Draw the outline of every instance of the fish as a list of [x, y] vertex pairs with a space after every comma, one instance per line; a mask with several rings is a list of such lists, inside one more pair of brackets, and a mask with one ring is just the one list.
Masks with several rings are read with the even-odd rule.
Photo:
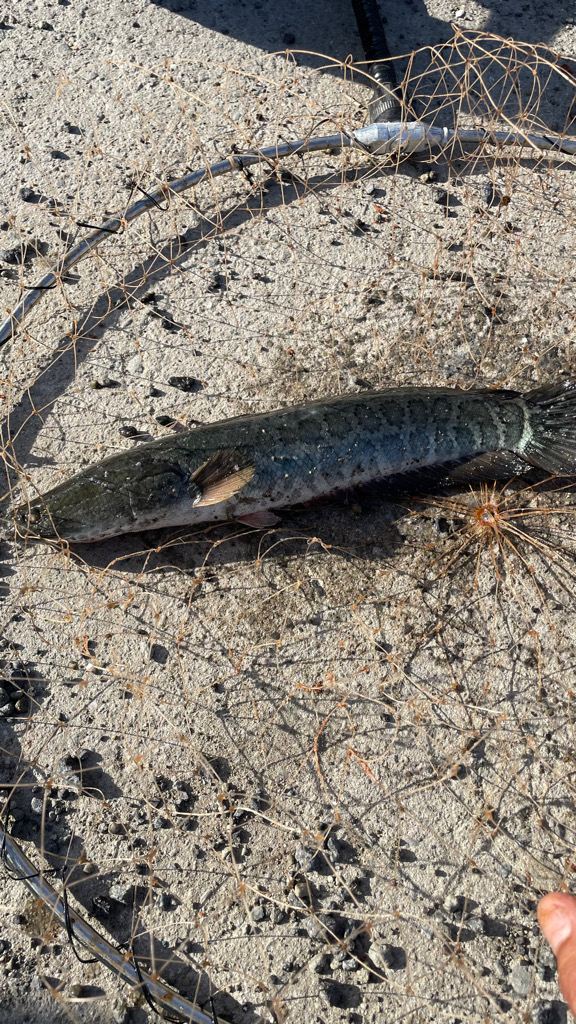
[[155, 440], [111, 456], [14, 509], [12, 519], [15, 537], [89, 543], [136, 531], [234, 519], [259, 529], [278, 522], [276, 510], [330, 496], [340, 491], [435, 467], [448, 470], [453, 480], [496, 479], [520, 474], [531, 466], [559, 476], [576, 474], [576, 378], [570, 378], [525, 392], [484, 388], [434, 387], [394, 387], [343, 395], [199, 425], [188, 431]]

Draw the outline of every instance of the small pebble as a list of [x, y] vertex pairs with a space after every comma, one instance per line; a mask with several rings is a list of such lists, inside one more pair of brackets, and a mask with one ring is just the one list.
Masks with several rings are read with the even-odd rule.
[[432, 191], [432, 198], [434, 203], [448, 209], [450, 202], [450, 197], [447, 191], [439, 187], [435, 187]]
[[203, 389], [203, 383], [198, 379], [191, 376], [171, 376], [167, 382], [168, 386], [176, 388], [184, 392], [191, 393], [197, 392]]
[[112, 908], [111, 900], [106, 896], [97, 896], [92, 899], [92, 912], [94, 916], [101, 918], [105, 918], [110, 915]]
[[169, 332], [176, 333], [182, 329], [182, 325], [177, 322], [170, 316], [163, 316], [160, 321], [160, 326], [165, 330]]
[[22, 253], [21, 248], [18, 246], [16, 247], [0, 249], [0, 261], [7, 264], [14, 265], [22, 262]]
[[353, 957], [348, 957], [340, 963], [340, 968], [345, 971], [355, 971], [359, 969], [360, 965], [359, 961]]
[[94, 390], [98, 390], [110, 388], [114, 388], [119, 386], [119, 382], [116, 381], [106, 376], [103, 380], [94, 379], [89, 382], [89, 387]]
[[462, 909], [463, 902], [461, 897], [450, 893], [443, 901], [443, 908], [449, 913], [454, 914]]
[[143, 368], [143, 360], [141, 355], [138, 353], [127, 361], [126, 366], [126, 372], [132, 375], [136, 375], [141, 373]]
[[36, 203], [41, 202], [42, 196], [33, 189], [29, 187], [23, 186], [19, 191], [19, 197], [25, 202], [32, 203]]
[[308, 968], [313, 972], [319, 974], [327, 973], [330, 969], [330, 959], [328, 954], [321, 952], [312, 957], [308, 964]]
[[322, 914], [317, 917], [308, 917], [304, 923], [304, 926], [310, 938], [319, 941], [330, 941], [335, 927], [335, 921], [329, 914]]
[[332, 836], [330, 836], [327, 841], [326, 845], [329, 859], [332, 863], [336, 863], [342, 859], [343, 850], [343, 846], [341, 842]]
[[132, 885], [128, 885], [120, 882], [112, 885], [109, 890], [109, 894], [110, 898], [125, 905], [130, 906], [134, 903], [134, 890]]
[[265, 908], [261, 906], [257, 906], [252, 909], [251, 914], [252, 921], [257, 922], [264, 920], [266, 913]]
[[531, 987], [533, 978], [533, 974], [532, 970], [520, 964], [515, 964], [510, 973], [510, 982], [515, 993], [522, 997], [526, 997]]
[[156, 902], [160, 909], [164, 911], [169, 911], [174, 909], [177, 905], [176, 901], [172, 895], [164, 890], [156, 894]]
[[208, 277], [206, 282], [206, 286], [208, 291], [215, 292], [225, 287], [225, 278], [220, 274], [216, 272], [212, 272]]
[[535, 1005], [532, 1011], [531, 1016], [532, 1024], [566, 1024], [567, 1019], [564, 1003], [559, 1001], [546, 1001]]
[[386, 968], [393, 970], [404, 970], [407, 962], [405, 950], [401, 947], [389, 944], [375, 945], [373, 944], [370, 949], [370, 955], [374, 963], [377, 967]]
[[318, 870], [323, 859], [317, 849], [309, 849], [302, 844], [298, 844], [295, 851], [294, 856], [296, 863], [302, 868], [304, 872], [313, 872]]
[[473, 916], [466, 920], [466, 927], [471, 931], [476, 934], [484, 934], [484, 922], [481, 916]]
[[492, 183], [488, 182], [483, 185], [481, 189], [481, 193], [484, 203], [487, 207], [491, 207], [500, 203], [501, 197], [497, 189]]
[[305, 903], [309, 905], [311, 902], [311, 893], [309, 885], [306, 882], [302, 881], [297, 883], [294, 887], [294, 892], [298, 899]]
[[157, 643], [151, 645], [150, 656], [150, 660], [160, 665], [164, 665], [168, 662], [169, 653], [168, 649], [162, 645]]
[[341, 984], [334, 981], [330, 980], [324, 982], [319, 996], [330, 1006], [345, 1009], [357, 1005], [356, 999], [357, 989], [355, 986]]

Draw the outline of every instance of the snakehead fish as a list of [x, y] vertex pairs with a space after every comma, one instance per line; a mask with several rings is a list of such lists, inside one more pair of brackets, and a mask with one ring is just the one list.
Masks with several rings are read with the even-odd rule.
[[553, 474], [576, 475], [576, 378], [526, 392], [430, 387], [403, 387], [351, 394], [198, 426], [190, 431], [149, 442], [105, 459], [14, 510], [15, 535], [75, 542], [95, 541], [131, 531], [233, 519], [261, 528], [277, 521], [272, 510], [308, 501], [345, 489], [428, 467], [444, 467], [458, 479], [493, 479], [518, 473], [529, 464]]

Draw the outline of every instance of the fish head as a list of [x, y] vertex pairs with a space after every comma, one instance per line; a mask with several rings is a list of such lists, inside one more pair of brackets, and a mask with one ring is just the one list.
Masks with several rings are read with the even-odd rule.
[[22, 504], [13, 509], [11, 516], [12, 535], [15, 540], [28, 540], [80, 542], [103, 538], [127, 529], [126, 516], [119, 521], [115, 514], [116, 510], [110, 507], [110, 495], [93, 486], [87, 481], [77, 478], [71, 480], [54, 488], [43, 495]]
[[15, 508], [12, 513], [15, 539], [27, 540], [61, 541], [75, 543], [98, 541], [128, 532], [159, 526], [174, 505], [185, 500], [192, 505], [186, 486], [189, 475], [176, 466], [141, 456], [130, 464], [122, 457], [115, 457], [87, 469], [43, 494]]
[[16, 538], [74, 542], [87, 542], [101, 540], [128, 532], [191, 523], [196, 512], [205, 517], [204, 507], [223, 503], [251, 480], [254, 470], [253, 461], [237, 450], [219, 449], [182, 460], [171, 443], [169, 452], [164, 439], [108, 459], [79, 473], [44, 494], [16, 508], [13, 513], [14, 529]]

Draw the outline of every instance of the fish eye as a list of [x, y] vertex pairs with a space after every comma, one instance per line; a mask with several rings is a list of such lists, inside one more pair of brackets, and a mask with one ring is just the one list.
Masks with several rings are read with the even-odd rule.
[[23, 513], [23, 519], [32, 524], [38, 524], [41, 520], [41, 513], [37, 511], [33, 511], [28, 514]]

